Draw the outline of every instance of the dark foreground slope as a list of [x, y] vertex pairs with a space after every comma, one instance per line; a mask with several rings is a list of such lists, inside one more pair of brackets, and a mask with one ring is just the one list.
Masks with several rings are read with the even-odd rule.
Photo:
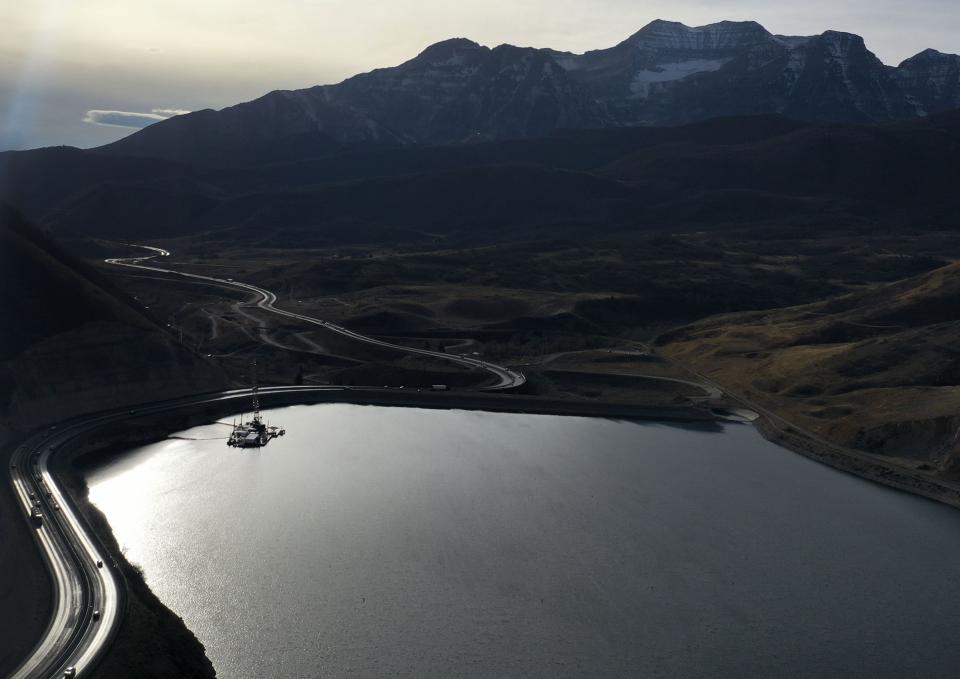
[[671, 332], [661, 338], [664, 353], [687, 364], [756, 403], [780, 413], [790, 421], [843, 446], [878, 454], [949, 480], [960, 478], [960, 264], [954, 264], [924, 275], [815, 304], [772, 311], [719, 316]]
[[219, 388], [224, 382], [218, 368], [178, 345], [133, 300], [125, 296], [105, 278], [58, 247], [24, 221], [15, 211], [4, 206], [0, 211], [0, 277], [0, 305], [4, 310], [4, 331], [0, 336], [0, 412], [6, 412], [11, 424], [20, 430], [83, 413]]

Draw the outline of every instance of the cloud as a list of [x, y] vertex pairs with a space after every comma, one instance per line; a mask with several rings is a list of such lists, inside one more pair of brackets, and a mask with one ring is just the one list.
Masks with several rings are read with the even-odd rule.
[[107, 110], [90, 110], [86, 112], [82, 122], [103, 126], [122, 127], [140, 129], [162, 120], [178, 115], [189, 113], [190, 111], [178, 109], [152, 109], [149, 113]]
[[176, 116], [190, 113], [192, 111], [180, 109], [152, 109], [150, 113], [163, 116], [164, 118]]

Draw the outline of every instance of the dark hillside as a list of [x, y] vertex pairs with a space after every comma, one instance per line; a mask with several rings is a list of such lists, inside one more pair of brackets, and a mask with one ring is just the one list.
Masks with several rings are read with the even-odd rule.
[[528, 230], [551, 224], [582, 221], [615, 224], [641, 208], [642, 194], [615, 182], [585, 173], [548, 169], [531, 165], [498, 165], [384, 180], [374, 180], [321, 188], [311, 191], [254, 194], [227, 201], [204, 220], [210, 226], [229, 226], [247, 223], [263, 226], [304, 226], [350, 218], [369, 223], [386, 225], [429, 233], [453, 233], [466, 230], [477, 230], [498, 236], [514, 230]]
[[[795, 200], [816, 198], [851, 215], [868, 215], [887, 222], [921, 224], [938, 219], [950, 219], [960, 200], [954, 188], [960, 183], [960, 168], [955, 160], [960, 150], [960, 111], [916, 122], [879, 126], [825, 125], [807, 126], [791, 132], [745, 144], [710, 144], [681, 142], [642, 149], [609, 165], [599, 174], [629, 182], [633, 186], [656, 189], [669, 196], [681, 193], [708, 201], [711, 195], [734, 191], [753, 195], [759, 202], [780, 202], [787, 214]], [[757, 217], [763, 213], [763, 205], [758, 206]], [[737, 221], [747, 221], [749, 212]]]
[[35, 222], [57, 213], [60, 208], [75, 197], [102, 185], [119, 182], [129, 185], [142, 184], [184, 186], [194, 178], [196, 171], [188, 166], [156, 159], [132, 157], [105, 157], [72, 147], [51, 147], [27, 151], [13, 151], [0, 153], [0, 200], [14, 205]]
[[146, 330], [155, 328], [141, 308], [97, 271], [85, 263], [70, 256], [67, 252], [29, 224], [10, 207], [0, 205], [0, 268], [4, 282], [0, 289], [0, 302], [7, 318], [4, 331], [0, 336], [0, 360], [14, 359], [32, 345], [52, 336], [73, 330], [86, 324], [116, 322]]
[[109, 280], [56, 245], [12, 209], [2, 205], [0, 214], [0, 302], [4, 309], [4, 332], [0, 334], [0, 412], [7, 412], [15, 425], [28, 426], [85, 412], [217, 388], [224, 382], [218, 368], [178, 345], [135, 302], [117, 289]]
[[560, 237], [583, 240], [656, 231], [746, 230], [775, 236], [795, 230], [904, 232], [917, 228], [954, 228], [960, 209], [960, 164], [960, 111], [904, 123], [877, 125], [809, 124], [774, 116], [727, 117], [681, 127], [557, 130], [546, 137], [446, 146], [387, 146], [340, 147], [297, 160], [297, 148], [277, 159], [232, 168], [192, 167], [160, 161], [62, 149], [0, 155], [0, 185], [31, 218], [59, 234], [78, 233], [123, 240], [191, 236], [221, 230], [239, 237], [265, 238], [272, 246], [305, 245], [394, 244], [446, 236], [475, 244]]
[[505, 140], [463, 145], [398, 147], [383, 144], [319, 149], [295, 145], [278, 147], [272, 157], [250, 156], [241, 167], [195, 167], [157, 159], [114, 155], [65, 147], [0, 153], [0, 199], [8, 200], [37, 222], [62, 230], [77, 227], [100, 233], [136, 233], [145, 227], [165, 230], [190, 229], [220, 199], [274, 191], [303, 190], [358, 181], [415, 176], [441, 175], [471, 168], [520, 165], [585, 172], [602, 167], [641, 149], [677, 144], [746, 144], [787, 134], [807, 125], [776, 116], [716, 119], [689, 126], [670, 128], [627, 128], [607, 130], [559, 130], [544, 138]]

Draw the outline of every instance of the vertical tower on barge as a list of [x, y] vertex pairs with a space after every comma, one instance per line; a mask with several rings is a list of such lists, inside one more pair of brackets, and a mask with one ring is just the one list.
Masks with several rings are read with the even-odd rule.
[[249, 448], [265, 446], [271, 439], [285, 435], [285, 429], [275, 426], [269, 426], [264, 423], [260, 412], [259, 389], [257, 378], [257, 363], [253, 360], [252, 367], [252, 398], [253, 414], [251, 420], [245, 423], [241, 414], [240, 424], [235, 424], [232, 432], [227, 441], [227, 445], [233, 447]]

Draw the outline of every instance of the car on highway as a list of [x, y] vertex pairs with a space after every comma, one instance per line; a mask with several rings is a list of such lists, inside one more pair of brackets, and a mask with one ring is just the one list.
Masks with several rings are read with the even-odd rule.
[[64, 670], [63, 677], [65, 678], [76, 677], [76, 671], [75, 667], [71, 666], [72, 667], [68, 667]]
[[95, 621], [99, 621], [101, 616], [100, 611], [99, 609], [95, 609], [92, 615], [92, 619]]
[[101, 568], [103, 567], [103, 563], [102, 560], [97, 560], [96, 563], [97, 568]]

